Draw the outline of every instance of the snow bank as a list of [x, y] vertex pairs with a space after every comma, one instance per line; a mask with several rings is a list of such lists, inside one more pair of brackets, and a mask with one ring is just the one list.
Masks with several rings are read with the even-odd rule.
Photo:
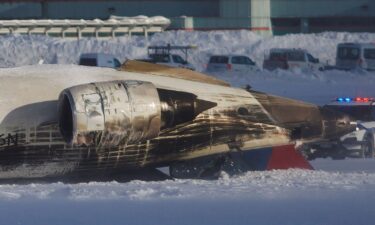
[[200, 70], [204, 69], [210, 55], [215, 54], [244, 54], [249, 56], [255, 60], [258, 65], [262, 65], [264, 54], [272, 47], [305, 48], [322, 61], [334, 64], [335, 58], [336, 45], [341, 42], [375, 42], [375, 34], [365, 33], [343, 33], [329, 32], [317, 34], [295, 34], [265, 38], [252, 32], [243, 30], [244, 31], [222, 31], [200, 32], [172, 31], [155, 34], [147, 40], [143, 37], [136, 36], [128, 37], [127, 36], [109, 40], [100, 40], [93, 38], [84, 38], [80, 40], [67, 40], [42, 36], [24, 36], [20, 35], [12, 36], [2, 36], [0, 39], [0, 48], [5, 50], [0, 52], [0, 67], [10, 67], [37, 64], [42, 58], [46, 64], [53, 63], [66, 64], [77, 63], [80, 54], [90, 52], [101, 52], [115, 55], [121, 60], [128, 58], [132, 59], [145, 57], [147, 53], [146, 49], [148, 45], [164, 45], [168, 44], [177, 45], [196, 45], [199, 49], [191, 51], [189, 61]]

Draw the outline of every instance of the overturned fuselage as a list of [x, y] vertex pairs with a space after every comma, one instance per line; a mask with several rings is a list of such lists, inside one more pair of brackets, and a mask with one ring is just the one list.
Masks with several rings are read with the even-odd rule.
[[94, 75], [90, 76], [91, 69], [82, 69], [73, 74], [71, 70], [64, 71], [60, 66], [56, 66], [56, 70], [60, 70], [55, 77], [50, 70], [38, 71], [38, 78], [29, 83], [21, 82], [25, 74], [10, 76], [8, 85], [12, 86], [12, 93], [5, 89], [0, 94], [4, 97], [15, 95], [17, 100], [5, 104], [1, 112], [0, 137], [0, 179], [19, 179], [61, 177], [70, 174], [83, 174], [92, 176], [120, 171], [134, 171], [138, 169], [176, 165], [193, 160], [220, 156], [235, 152], [247, 152], [258, 149], [291, 144], [298, 139], [320, 139], [342, 134], [354, 129], [347, 116], [324, 110], [314, 105], [261, 93], [230, 87], [219, 82], [204, 82], [188, 80], [183, 77], [163, 76], [153, 74], [123, 71], [114, 71], [97, 69]]

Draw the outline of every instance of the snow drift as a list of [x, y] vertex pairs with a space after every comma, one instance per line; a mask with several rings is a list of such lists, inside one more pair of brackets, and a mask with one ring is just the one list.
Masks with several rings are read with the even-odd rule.
[[211, 54], [242, 54], [247, 55], [256, 61], [258, 65], [262, 65], [264, 55], [269, 49], [275, 47], [284, 48], [302, 48], [306, 49], [316, 57], [320, 58], [321, 62], [335, 63], [335, 59], [336, 45], [341, 42], [375, 42], [375, 34], [365, 33], [341, 33], [329, 32], [318, 34], [295, 34], [265, 38], [252, 32], [243, 30], [244, 31], [222, 31], [200, 32], [172, 31], [155, 34], [148, 40], [141, 36], [134, 36], [130, 37], [126, 36], [108, 40], [103, 40], [92, 38], [83, 38], [79, 40], [71, 40], [40, 36], [24, 36], [20, 35], [0, 37], [0, 48], [5, 50], [0, 52], [0, 67], [10, 67], [35, 64], [42, 60], [47, 64], [66, 64], [77, 63], [80, 53], [97, 52], [112, 54], [121, 60], [141, 58], [147, 55], [147, 45], [196, 45], [198, 50], [192, 50], [188, 60], [199, 70], [203, 70]]

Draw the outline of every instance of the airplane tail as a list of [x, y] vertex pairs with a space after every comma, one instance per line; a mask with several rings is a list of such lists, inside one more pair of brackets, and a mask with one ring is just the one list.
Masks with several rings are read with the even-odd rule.
[[267, 170], [278, 169], [287, 169], [291, 168], [308, 169], [312, 170], [314, 169], [304, 156], [295, 148], [295, 145], [284, 145], [286, 146], [282, 146], [274, 147], [272, 151], [271, 158], [270, 158], [268, 163]]
[[287, 169], [295, 168], [302, 169], [308, 169], [312, 170], [313, 168], [309, 162], [305, 158], [295, 147], [295, 145], [282, 145], [284, 146], [279, 146], [262, 149], [253, 150], [246, 153], [246, 160], [248, 164], [252, 165], [256, 165], [254, 170], [266, 170]]

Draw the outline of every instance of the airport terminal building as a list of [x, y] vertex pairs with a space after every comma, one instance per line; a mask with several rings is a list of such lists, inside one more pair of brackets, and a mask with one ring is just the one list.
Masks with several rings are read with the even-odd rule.
[[328, 31], [375, 32], [375, 0], [369, 0], [108, 0], [1, 0], [0, 5], [0, 20], [21, 19], [79, 19], [92, 20], [97, 18], [103, 20], [108, 19], [111, 15], [132, 17], [140, 15], [151, 16], [163, 16], [171, 19], [171, 24], [167, 29], [204, 30], [229, 29], [248, 29], [268, 34], [305, 33]]

